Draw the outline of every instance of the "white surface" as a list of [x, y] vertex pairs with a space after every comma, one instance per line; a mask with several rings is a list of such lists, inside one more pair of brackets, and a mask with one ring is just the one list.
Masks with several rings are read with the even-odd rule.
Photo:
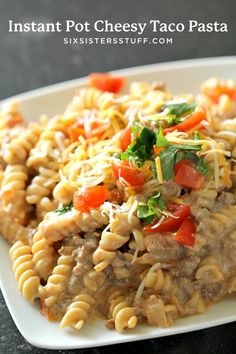
[[[213, 306], [204, 314], [178, 320], [172, 327], [165, 329], [154, 328], [140, 325], [134, 331], [121, 334], [107, 329], [104, 325], [104, 321], [93, 321], [78, 332], [71, 330], [60, 330], [57, 323], [49, 323], [44, 317], [40, 315], [38, 307], [33, 307], [24, 300], [18, 290], [11, 268], [11, 264], [8, 252], [9, 246], [0, 238], [0, 285], [7, 305], [18, 329], [28, 342], [39, 347], [51, 349], [69, 349], [100, 346], [111, 344], [165, 336], [192, 331], [231, 322], [236, 320], [235, 298], [229, 298], [221, 303]], [[133, 80], [163, 80], [167, 83], [167, 87], [177, 93], [187, 92], [198, 93], [199, 86], [203, 81], [212, 76], [236, 79], [236, 57], [200, 59], [152, 65], [122, 70], [115, 72], [127, 77], [127, 83]], [[42, 113], [54, 114], [62, 112], [65, 106], [70, 100], [77, 88], [85, 84], [86, 79], [80, 79], [47, 87], [17, 96], [22, 102], [22, 110], [29, 120], [37, 119], [38, 115]]]

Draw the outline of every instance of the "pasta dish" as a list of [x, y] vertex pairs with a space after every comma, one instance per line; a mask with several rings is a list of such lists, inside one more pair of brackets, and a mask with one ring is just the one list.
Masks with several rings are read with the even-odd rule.
[[70, 327], [78, 330], [93, 318], [103, 317], [107, 327], [121, 332], [145, 322], [152, 326], [163, 327], [171, 326], [176, 319], [205, 312], [209, 306], [236, 292], [236, 84], [231, 80], [210, 79], [202, 84], [197, 97], [189, 93], [175, 95], [168, 91], [162, 82], [132, 82], [127, 90], [122, 90], [126, 79], [109, 74], [89, 74], [87, 86], [80, 89], [62, 114], [52, 117], [40, 116], [38, 121], [26, 124], [18, 102], [12, 101], [3, 105], [0, 115], [0, 215], [0, 234], [11, 244], [10, 253], [15, 278], [24, 298], [32, 304], [37, 303], [42, 314], [50, 321], [59, 321], [61, 328]]

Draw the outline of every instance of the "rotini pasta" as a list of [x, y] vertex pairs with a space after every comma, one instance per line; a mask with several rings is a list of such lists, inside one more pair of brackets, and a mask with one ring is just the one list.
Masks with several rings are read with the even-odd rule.
[[78, 330], [81, 329], [87, 320], [93, 308], [94, 303], [95, 305], [95, 299], [90, 295], [85, 293], [77, 296], [75, 298], [71, 305], [67, 308], [66, 312], [60, 323], [60, 328], [69, 327], [67, 326], [73, 327]]
[[32, 247], [33, 261], [35, 268], [38, 272], [39, 273], [41, 278], [45, 280], [47, 280], [52, 271], [53, 267], [55, 263], [55, 251], [53, 247], [52, 242], [51, 240], [46, 239], [40, 231], [38, 231], [34, 234], [33, 238]]
[[[166, 90], [164, 83], [133, 82], [125, 94], [119, 92], [102, 91], [92, 84], [80, 90], [61, 114], [51, 118], [43, 116], [35, 123], [25, 124], [17, 102], [7, 104], [0, 113], [0, 232], [7, 242], [12, 245], [10, 251], [15, 277], [23, 297], [31, 303], [38, 298], [42, 314], [52, 321], [60, 321], [60, 328], [69, 327], [78, 330], [97, 315], [105, 317], [107, 327], [122, 332], [133, 329], [140, 323], [146, 322], [150, 325], [164, 328], [173, 324], [176, 319], [205, 312], [210, 305], [236, 294], [236, 119], [236, 84], [230, 80], [212, 79], [204, 83], [198, 96], [190, 94], [174, 95]], [[114, 78], [108, 74], [109, 79], [111, 84]], [[124, 79], [118, 78], [121, 85]]]
[[47, 280], [45, 287], [41, 289], [42, 296], [45, 297], [45, 305], [50, 306], [57, 302], [59, 299], [60, 294], [64, 291], [67, 281], [68, 281], [74, 265], [75, 261], [74, 262], [73, 252], [75, 248], [72, 246], [64, 246], [60, 253], [61, 253], [57, 261], [57, 265], [53, 268], [52, 273]]
[[18, 283], [19, 290], [21, 290], [24, 298], [31, 303], [33, 303], [35, 299], [39, 297], [39, 293], [40, 279], [37, 273], [34, 269], [32, 258], [33, 258], [30, 247], [31, 246], [23, 244], [21, 241], [17, 241], [10, 249], [10, 253], [13, 264], [13, 271], [15, 275], [16, 280]]
[[129, 306], [129, 304], [126, 298], [122, 293], [122, 291], [118, 290], [114, 290], [114, 292], [113, 290], [108, 298], [109, 310], [109, 312], [111, 317], [114, 321], [115, 327], [118, 332], [122, 332], [124, 329], [128, 328], [132, 328], [136, 327], [137, 323], [137, 318], [135, 314], [135, 309], [131, 306]]
[[22, 134], [11, 141], [8, 145], [4, 147], [3, 156], [4, 160], [9, 164], [13, 164], [22, 163], [27, 159], [29, 153], [36, 143], [40, 135], [41, 131], [40, 127], [36, 124], [34, 123], [30, 123], [30, 124], [26, 130]]
[[19, 223], [24, 224], [26, 223], [27, 214], [30, 212], [30, 208], [26, 201], [26, 186], [28, 179], [28, 175], [27, 168], [23, 165], [8, 165], [5, 170], [3, 176], [1, 188], [1, 198], [4, 207], [12, 217], [16, 219]]

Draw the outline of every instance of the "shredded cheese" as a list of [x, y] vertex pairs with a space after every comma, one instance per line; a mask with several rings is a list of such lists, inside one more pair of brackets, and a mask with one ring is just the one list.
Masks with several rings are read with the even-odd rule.
[[133, 257], [131, 261], [131, 264], [134, 264], [136, 262], [139, 250], [139, 248], [137, 244], [135, 250]]
[[159, 262], [155, 264], [151, 267], [146, 275], [140, 284], [137, 290], [134, 300], [134, 304], [138, 303], [137, 302], [141, 297], [144, 290], [145, 286], [146, 277], [152, 272], [153, 272], [157, 269], [160, 268], [161, 264]]
[[163, 179], [162, 169], [161, 165], [161, 161], [159, 156], [158, 155], [155, 159], [156, 168], [157, 172], [157, 177], [160, 184], [163, 184], [164, 180]]
[[163, 214], [156, 224], [151, 227], [151, 229], [157, 228], [157, 227], [161, 225], [165, 218], [165, 217]]
[[137, 208], [138, 204], [138, 201], [136, 200], [135, 199], [129, 211], [128, 216], [128, 221], [131, 225], [132, 223], [132, 217]]
[[166, 137], [167, 140], [172, 143], [180, 144], [197, 145], [201, 145], [205, 144], [211, 146], [214, 141], [210, 139], [208, 141], [207, 139], [201, 140], [185, 139], [177, 137], [171, 134], [167, 134]]
[[214, 148], [214, 146], [211, 146], [212, 151], [214, 159], [214, 175], [215, 183], [215, 187], [218, 191], [219, 186], [220, 176], [219, 165], [218, 156], [217, 158], [217, 153]]

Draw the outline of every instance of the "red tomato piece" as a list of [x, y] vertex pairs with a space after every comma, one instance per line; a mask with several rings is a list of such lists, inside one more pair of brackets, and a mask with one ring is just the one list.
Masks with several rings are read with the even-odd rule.
[[71, 127], [68, 130], [68, 131], [70, 139], [71, 142], [75, 142], [78, 141], [79, 136], [83, 136], [83, 137], [87, 136], [85, 134], [85, 130], [83, 128]]
[[74, 208], [82, 212], [87, 212], [91, 209], [96, 208], [103, 204], [108, 197], [108, 191], [106, 187], [104, 186], [95, 186], [93, 187], [89, 187], [79, 192], [74, 195], [73, 204]]
[[[175, 165], [175, 171], [174, 169], [175, 175], [175, 181], [177, 184], [182, 186], [186, 188], [195, 189], [199, 189], [204, 181], [205, 177], [201, 174], [190, 164], [181, 161]], [[185, 161], [187, 160], [182, 160]]]
[[214, 101], [214, 103], [218, 103], [219, 101], [220, 96], [224, 94], [229, 96], [232, 100], [236, 99], [236, 91], [234, 88], [230, 88], [226, 86], [216, 86], [218, 87], [208, 88], [204, 90], [204, 94], [208, 96], [208, 97]]
[[131, 143], [132, 137], [132, 127], [130, 126], [128, 126], [122, 131], [120, 139], [121, 147], [121, 148], [123, 152], [126, 151], [126, 150]]
[[124, 85], [125, 81], [124, 77], [114, 76], [108, 73], [91, 73], [89, 76], [89, 80], [90, 86], [94, 87], [102, 91], [106, 91], [114, 93], [118, 93], [122, 88]]
[[189, 160], [183, 160], [185, 159], [181, 160], [175, 164], [174, 169], [174, 173], [175, 175], [179, 172], [178, 171], [182, 164], [189, 165], [191, 165], [191, 161]]
[[174, 236], [173, 239], [177, 241], [181, 244], [185, 246], [191, 246], [193, 247], [195, 243], [195, 238], [196, 228], [194, 223], [191, 217], [189, 217], [183, 221], [180, 227]]
[[163, 147], [158, 147], [155, 145], [154, 144], [153, 149], [155, 154], [158, 155], [163, 151], [166, 149]]
[[139, 186], [144, 184], [145, 182], [143, 175], [132, 166], [130, 164], [128, 161], [118, 161], [117, 163], [113, 163], [112, 168], [113, 166], [113, 174], [115, 178], [115, 179], [120, 180], [120, 178], [123, 178], [129, 185], [134, 186]]
[[163, 131], [163, 135], [167, 135], [166, 134], [175, 130], [185, 132], [191, 129], [196, 126], [201, 122], [204, 120], [207, 120], [205, 113], [201, 111], [194, 113], [188, 118], [182, 122], [178, 124], [164, 129]]
[[171, 216], [166, 217], [166, 218], [159, 226], [155, 227], [154, 225], [158, 223], [156, 219], [152, 224], [149, 224], [144, 227], [144, 231], [148, 233], [153, 233], [158, 232], [162, 233], [163, 232], [176, 231], [180, 226], [185, 218], [188, 218], [191, 214], [190, 208], [189, 205], [179, 204], [180, 205], [174, 204], [169, 204], [168, 206], [168, 210], [172, 213], [173, 217]]

